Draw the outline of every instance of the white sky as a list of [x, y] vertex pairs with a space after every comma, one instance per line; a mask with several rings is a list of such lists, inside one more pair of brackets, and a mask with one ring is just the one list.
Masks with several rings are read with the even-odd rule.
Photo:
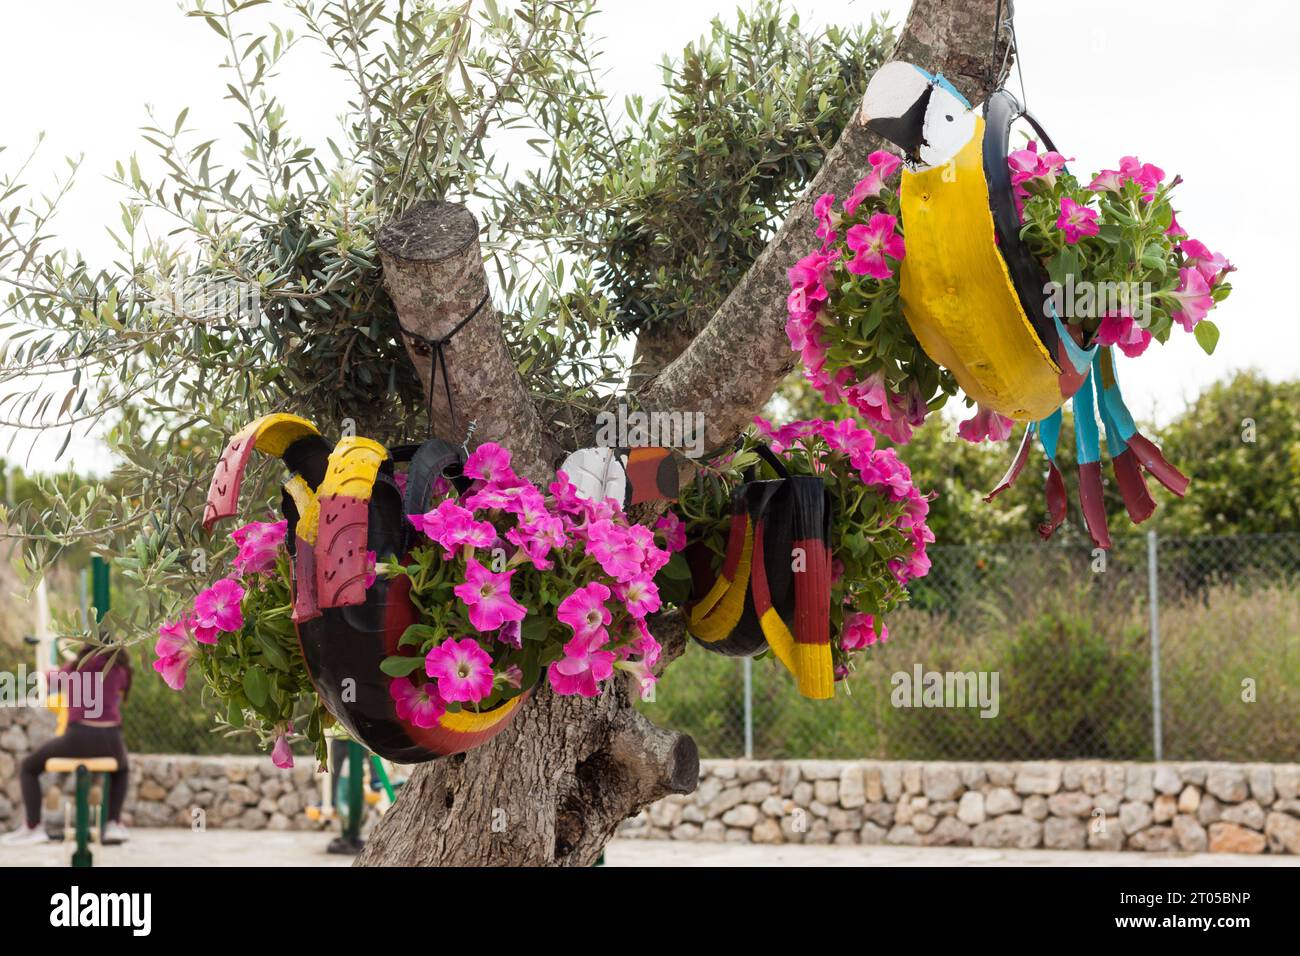
[[[1016, 22], [1029, 105], [1080, 173], [1113, 166], [1121, 155], [1133, 153], [1185, 178], [1176, 199], [1180, 224], [1238, 265], [1233, 296], [1213, 314], [1223, 334], [1215, 357], [1205, 357], [1190, 336], [1179, 335], [1124, 368], [1125, 391], [1136, 416], [1166, 419], [1210, 382], [1240, 368], [1257, 367], [1275, 379], [1300, 375], [1294, 247], [1298, 187], [1291, 179], [1300, 138], [1288, 98], [1299, 85], [1300, 5], [1285, 0], [1224, 3], [1212, 0], [1018, 0]], [[152, 149], [138, 138], [148, 102], [166, 122], [190, 106], [187, 126], [214, 135], [230, 128], [234, 106], [224, 100], [223, 41], [199, 21], [183, 17], [172, 0], [44, 0], [38, 4], [5, 0], [0, 35], [0, 145], [0, 166], [10, 170], [42, 129], [48, 136], [35, 172], [54, 170], [64, 155], [86, 154], [82, 177], [56, 226], [58, 238], [96, 263], [109, 260], [113, 250], [104, 228], [119, 221], [117, 190], [105, 178], [117, 160]], [[735, 0], [607, 0], [596, 27], [604, 37], [605, 88], [616, 105], [629, 93], [658, 96], [661, 54], [674, 53], [705, 31], [712, 16], [733, 12]], [[275, 87], [288, 109], [290, 128], [313, 144], [334, 133], [342, 103], [337, 76], [307, 43], [297, 51]], [[854, 23], [883, 10], [901, 27], [907, 0], [796, 0], [791, 4], [809, 23]], [[62, 463], [103, 474], [108, 458], [94, 438], [77, 436]], [[29, 459], [33, 469], [51, 468], [63, 432], [37, 444]], [[21, 460], [28, 446], [21, 437], [12, 456]], [[0, 426], [0, 450], [10, 439]]]

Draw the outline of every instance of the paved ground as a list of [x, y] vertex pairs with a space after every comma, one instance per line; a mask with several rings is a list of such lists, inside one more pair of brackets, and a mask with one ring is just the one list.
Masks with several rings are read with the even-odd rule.
[[[1034, 866], [1300, 866], [1300, 857], [1264, 855], [1123, 853], [1071, 851], [893, 847], [771, 846], [636, 840], [617, 840], [609, 846], [605, 860], [609, 866]], [[180, 829], [133, 830], [131, 842], [117, 847], [92, 847], [95, 866], [347, 866], [352, 858], [325, 854], [328, 833], [213, 830], [199, 833]], [[60, 843], [26, 848], [0, 847], [0, 868], [15, 866], [67, 866], [72, 846]]]

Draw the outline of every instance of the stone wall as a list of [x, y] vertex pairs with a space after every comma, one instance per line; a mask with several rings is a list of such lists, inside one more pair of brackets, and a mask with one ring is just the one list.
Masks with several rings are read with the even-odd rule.
[[765, 843], [866, 844], [1120, 850], [1300, 853], [1300, 764], [1274, 764], [1067, 762], [985, 763], [822, 761], [725, 761], [703, 761], [700, 785], [694, 794], [666, 797], [623, 825], [619, 834], [625, 837]]
[[[202, 757], [130, 754], [130, 785], [122, 820], [129, 826], [193, 826], [200, 821], [205, 828], [278, 829], [320, 829], [324, 824], [307, 820], [305, 807], [320, 804], [320, 782], [311, 757], [300, 758], [292, 770], [277, 769], [266, 756], [220, 756]], [[0, 829], [7, 831], [18, 825], [22, 815], [17, 765], [26, 754], [53, 735], [53, 714], [40, 708], [0, 708]], [[60, 783], [56, 774], [42, 777], [42, 792], [47, 794]], [[44, 811], [47, 822], [62, 820], [62, 811]], [[63, 780], [65, 792], [70, 793], [71, 780]]]

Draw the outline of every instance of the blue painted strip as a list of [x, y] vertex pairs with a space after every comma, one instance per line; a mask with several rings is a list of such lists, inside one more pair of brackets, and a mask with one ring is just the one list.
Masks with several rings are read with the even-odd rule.
[[1094, 362], [1092, 377], [1095, 388], [1098, 412], [1105, 430], [1108, 456], [1114, 460], [1128, 448], [1126, 442], [1120, 433], [1110, 408], [1110, 397], [1107, 390], [1103, 386], [1103, 378], [1101, 372], [1103, 358], [1100, 352]]
[[1096, 344], [1086, 350], [1077, 345], [1056, 312], [1055, 303], [1049, 299], [1048, 304], [1054, 320], [1059, 337], [1064, 346], [1068, 357], [1078, 373], [1082, 374], [1086, 372], [1092, 364], [1099, 348]]
[[1075, 431], [1077, 460], [1079, 464], [1097, 462], [1100, 458], [1100, 441], [1091, 381], [1092, 375], [1091, 370], [1078, 392], [1073, 396], [1072, 405]]
[[961, 102], [967, 109], [971, 109], [971, 104], [942, 74], [938, 74], [934, 79], [935, 84], [948, 92]]
[[1112, 373], [1115, 383], [1111, 388], [1105, 389], [1105, 399], [1107, 411], [1113, 422], [1118, 433], [1125, 443], [1137, 432], [1136, 426], [1122, 396], [1118, 380], [1116, 364], [1113, 351], [1111, 359]]
[[1038, 422], [1038, 429], [1039, 439], [1047, 458], [1054, 463], [1056, 456], [1062, 419], [1062, 410], [1059, 408], [1050, 415]]

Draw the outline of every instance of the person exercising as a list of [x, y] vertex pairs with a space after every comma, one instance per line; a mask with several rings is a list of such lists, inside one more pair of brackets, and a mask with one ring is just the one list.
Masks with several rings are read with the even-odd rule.
[[132, 671], [128, 653], [86, 643], [71, 662], [49, 676], [51, 691], [61, 691], [67, 707], [67, 727], [64, 733], [53, 738], [26, 757], [21, 763], [20, 780], [25, 819], [18, 828], [0, 839], [0, 845], [25, 846], [47, 842], [50, 838], [41, 824], [41, 795], [39, 778], [48, 759], [56, 757], [86, 758], [111, 757], [117, 761], [117, 770], [111, 774], [108, 797], [108, 821], [101, 836], [104, 845], [119, 844], [128, 840], [128, 830], [119, 820], [128, 790], [129, 773], [128, 758], [122, 727], [122, 711], [131, 687]]

